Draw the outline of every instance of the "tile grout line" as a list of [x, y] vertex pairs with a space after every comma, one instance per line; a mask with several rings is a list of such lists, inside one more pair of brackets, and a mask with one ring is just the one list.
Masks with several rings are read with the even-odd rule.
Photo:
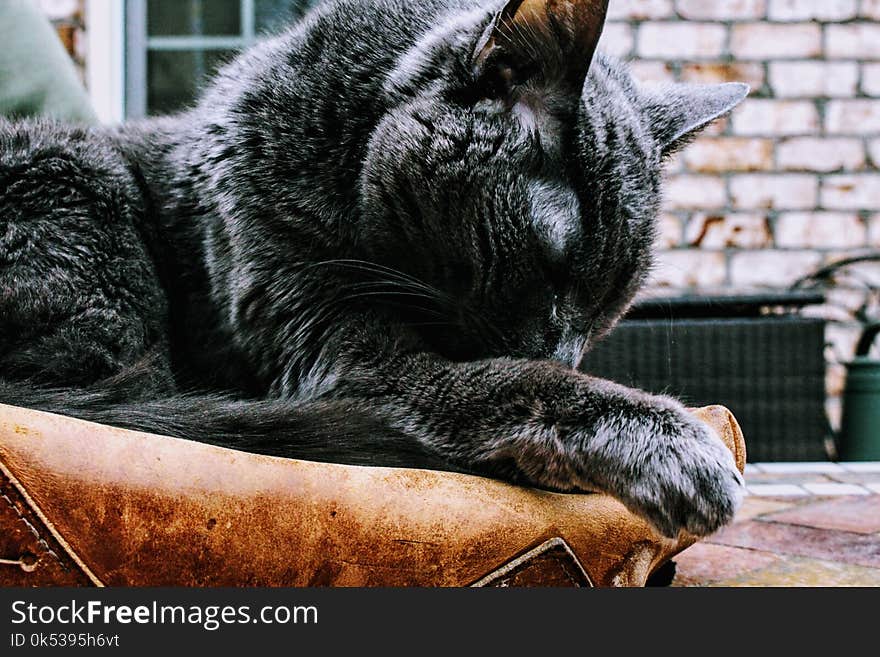
[[763, 484], [759, 483], [751, 484], [746, 482], [747, 495], [759, 497], [767, 497], [778, 496], [782, 497], [829, 496], [867, 496], [880, 494], [880, 482], [872, 482], [864, 484], [830, 482], [826, 483], [809, 482], [805, 483], [783, 483]]
[[762, 462], [746, 464], [746, 474], [754, 473], [759, 474], [839, 474], [844, 473], [867, 474], [875, 473], [880, 474], [880, 462], [867, 462]]

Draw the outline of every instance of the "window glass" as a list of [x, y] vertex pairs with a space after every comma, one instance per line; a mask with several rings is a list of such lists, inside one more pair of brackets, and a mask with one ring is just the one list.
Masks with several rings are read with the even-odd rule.
[[254, 0], [255, 24], [257, 32], [275, 32], [283, 28], [304, 14], [310, 7], [318, 4], [319, 0]]
[[234, 56], [235, 51], [227, 50], [158, 50], [148, 52], [147, 61], [147, 72], [149, 79], [147, 103], [151, 114], [167, 114], [184, 108], [194, 101], [203, 83], [224, 63]]
[[147, 9], [148, 34], [152, 36], [215, 35], [239, 35], [241, 31], [241, 13], [240, 0], [148, 0]]
[[127, 0], [133, 5], [139, 3], [144, 8], [145, 20], [142, 42], [135, 38], [129, 46], [129, 58], [140, 58], [140, 67], [129, 63], [129, 71], [144, 71], [136, 76], [145, 80], [130, 78], [128, 106], [130, 116], [157, 115], [176, 112], [192, 104], [206, 80], [223, 64], [265, 32], [277, 32], [301, 17], [304, 12], [321, 0]]

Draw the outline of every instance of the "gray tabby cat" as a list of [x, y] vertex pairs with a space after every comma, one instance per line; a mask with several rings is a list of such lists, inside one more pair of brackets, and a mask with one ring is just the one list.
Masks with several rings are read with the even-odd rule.
[[0, 401], [247, 450], [316, 460], [460, 470], [556, 490], [609, 492], [671, 537], [682, 529], [705, 535], [731, 519], [744, 489], [731, 455], [714, 434], [676, 401], [590, 377], [577, 369], [583, 355], [620, 318], [649, 271], [663, 160], [707, 124], [730, 111], [748, 93], [745, 85], [642, 87], [614, 59], [594, 55], [608, 5], [602, 0], [339, 0], [321, 6], [287, 32], [260, 44], [225, 67], [191, 112], [103, 131], [36, 123], [0, 123]]

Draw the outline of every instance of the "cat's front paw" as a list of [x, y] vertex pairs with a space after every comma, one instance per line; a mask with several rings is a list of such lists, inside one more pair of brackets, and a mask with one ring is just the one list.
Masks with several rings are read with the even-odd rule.
[[734, 456], [710, 427], [681, 408], [674, 406], [650, 414], [650, 418], [631, 426], [632, 435], [619, 435], [622, 449], [632, 450], [621, 462], [622, 466], [611, 491], [632, 510], [647, 519], [666, 536], [675, 537], [683, 530], [693, 535], [704, 536], [713, 533], [732, 520], [743, 499], [745, 491], [743, 478], [736, 466]]

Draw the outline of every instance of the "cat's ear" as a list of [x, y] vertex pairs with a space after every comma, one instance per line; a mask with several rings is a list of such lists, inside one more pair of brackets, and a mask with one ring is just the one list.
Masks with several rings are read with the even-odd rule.
[[718, 85], [698, 85], [684, 84], [666, 85], [651, 90], [644, 94], [646, 110], [651, 129], [663, 154], [670, 154], [684, 147], [697, 134], [715, 120], [726, 115], [748, 96], [750, 89], [748, 85], [740, 83], [726, 83]]
[[472, 61], [474, 73], [477, 80], [502, 91], [509, 90], [526, 81], [538, 78], [549, 83], [565, 84], [577, 92], [581, 90], [587, 75], [606, 19], [608, 0], [509, 0], [486, 28], [477, 44]]

